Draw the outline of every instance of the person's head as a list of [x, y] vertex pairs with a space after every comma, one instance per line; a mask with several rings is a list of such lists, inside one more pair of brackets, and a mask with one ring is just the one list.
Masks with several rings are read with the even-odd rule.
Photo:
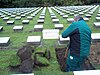
[[74, 17], [74, 21], [79, 21], [77, 20], [83, 19], [80, 15], [78, 15]]

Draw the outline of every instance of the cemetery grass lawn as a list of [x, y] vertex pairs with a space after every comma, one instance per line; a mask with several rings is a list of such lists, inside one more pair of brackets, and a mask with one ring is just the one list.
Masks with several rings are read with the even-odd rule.
[[[0, 33], [0, 37], [9, 36], [11, 37], [11, 41], [10, 39], [11, 42], [9, 46], [7, 48], [3, 49], [0, 50], [0, 75], [6, 74], [6, 75], [12, 72], [9, 71], [9, 62], [10, 62], [9, 60], [11, 56], [11, 55], [16, 54], [18, 49], [19, 49], [24, 45], [26, 44], [27, 37], [31, 35], [38, 35], [42, 36], [42, 32], [33, 32], [34, 26], [36, 23], [37, 25], [37, 20], [38, 20], [40, 15], [42, 11], [40, 11], [37, 16], [32, 19], [34, 20], [30, 20], [30, 23], [25, 25], [24, 26], [23, 31], [21, 32], [14, 32], [13, 30], [13, 26], [17, 25], [21, 25], [22, 23], [21, 21], [24, 19], [28, 19], [26, 18], [22, 18], [20, 22], [20, 20], [15, 22], [15, 24], [10, 26], [6, 24], [7, 23], [0, 18], [0, 26], [3, 26], [4, 30], [1, 32]], [[65, 72], [61, 72], [57, 61], [55, 53], [55, 49], [56, 47], [60, 47], [57, 42], [59, 40], [41, 40], [43, 41], [43, 45], [42, 47], [38, 47], [37, 46], [36, 51], [45, 51], [47, 49], [51, 51], [52, 58], [50, 60], [50, 66], [46, 67], [43, 67], [36, 69], [35, 68], [33, 72], [36, 74], [34, 75], [73, 75], [72, 72], [67, 73]], [[45, 18], [45, 23], [43, 25], [44, 27], [42, 28], [46, 29], [50, 29], [54, 28], [54, 23], [53, 25], [52, 21], [50, 17], [50, 14], [48, 10], [47, 8]], [[95, 28], [93, 25], [94, 20], [95, 22], [95, 17], [98, 11], [98, 8], [96, 11], [89, 22], [87, 22], [89, 25], [93, 33], [94, 32], [98, 32], [99, 34], [100, 30], [99, 28]], [[60, 23], [64, 24], [64, 29], [66, 29], [70, 23], [69, 24], [65, 18], [64, 20], [62, 16], [61, 16], [53, 10], [54, 14], [55, 13], [57, 17], [60, 21]], [[61, 29], [60, 34], [64, 31], [62, 30]], [[73, 16], [68, 16], [71, 17]], [[64, 45], [63, 47], [65, 47]]]

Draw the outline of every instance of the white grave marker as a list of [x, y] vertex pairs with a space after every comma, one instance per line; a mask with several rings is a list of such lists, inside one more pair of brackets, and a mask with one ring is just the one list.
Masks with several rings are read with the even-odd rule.
[[29, 20], [23, 20], [22, 23], [24, 24], [28, 24], [29, 22]]
[[89, 18], [85, 17], [83, 18], [85, 21], [89, 21]]
[[100, 33], [93, 33], [91, 34], [92, 40], [100, 40]]
[[9, 21], [9, 17], [4, 17], [3, 20], [7, 21], [8, 19]]
[[59, 39], [59, 29], [45, 29], [41, 32], [43, 32], [43, 39]]
[[96, 17], [96, 20], [99, 21], [100, 21], [100, 17]]
[[28, 16], [27, 18], [28, 20], [32, 20], [34, 18], [32, 16]]
[[52, 19], [53, 23], [59, 23], [59, 19]]
[[41, 36], [28, 36], [27, 41], [27, 43], [34, 45], [40, 45], [41, 43]]
[[17, 16], [15, 15], [11, 15], [11, 18], [15, 18]]
[[13, 29], [15, 31], [23, 30], [23, 26], [14, 26]]
[[12, 75], [34, 75], [34, 73], [30, 74], [9, 74]]
[[39, 19], [45, 19], [45, 16], [40, 16]]
[[55, 24], [55, 29], [63, 29], [63, 24]]
[[0, 31], [2, 31], [3, 30], [3, 26], [0, 26]]
[[40, 23], [44, 23], [44, 19], [40, 19], [36, 22]]
[[86, 14], [86, 17], [89, 18], [92, 16], [90, 14]]
[[10, 20], [12, 21], [7, 21], [7, 24], [14, 24], [14, 20]]
[[75, 74], [73, 75], [100, 75], [100, 70], [86, 70], [84, 71], [76, 71], [72, 72]]
[[68, 44], [66, 43], [70, 41], [70, 38], [69, 37], [65, 38], [62, 37], [62, 35], [60, 35], [59, 40], [59, 45], [63, 44], [61, 45], [66, 44]]
[[22, 18], [20, 17], [15, 17], [15, 20], [20, 20]]
[[0, 37], [0, 46], [8, 46], [10, 41], [10, 37]]
[[34, 31], [42, 31], [43, 29], [43, 25], [35, 25], [34, 27]]
[[94, 26], [99, 27], [100, 27], [100, 22], [94, 22]]
[[53, 19], [56, 19], [56, 16], [55, 15], [50, 17]]
[[74, 19], [72, 18], [68, 18], [67, 21], [70, 22], [74, 22]]
[[68, 15], [63, 15], [63, 18], [68, 18]]

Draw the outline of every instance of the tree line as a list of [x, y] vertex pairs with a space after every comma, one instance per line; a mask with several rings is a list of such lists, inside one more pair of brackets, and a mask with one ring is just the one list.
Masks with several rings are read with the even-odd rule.
[[95, 4], [100, 3], [100, 0], [0, 0], [0, 8], [5, 8], [18, 7], [30, 7], [43, 6], [61, 6], [74, 5], [85, 5], [92, 4], [97, 3]]

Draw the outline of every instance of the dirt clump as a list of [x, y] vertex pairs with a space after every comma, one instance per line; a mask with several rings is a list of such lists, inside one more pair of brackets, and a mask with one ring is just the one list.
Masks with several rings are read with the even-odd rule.
[[23, 73], [31, 73], [34, 71], [32, 70], [38, 67], [36, 66], [40, 67], [49, 66], [50, 63], [49, 62], [50, 57], [51, 59], [50, 55], [51, 55], [49, 51], [49, 53], [43, 52], [35, 52], [35, 50], [33, 49], [34, 48], [28, 45], [26, 45], [24, 46], [18, 50], [17, 54], [12, 56], [11, 57], [10, 63], [9, 68], [10, 66], [10, 71], [14, 72]]
[[24, 46], [20, 49], [18, 50], [17, 54], [19, 57], [21, 61], [20, 67], [19, 68], [19, 72], [24, 73], [32, 73], [33, 69], [33, 65], [32, 54], [33, 48], [29, 46], [25, 45], [27, 46]]
[[33, 63], [32, 59], [28, 59], [24, 60], [21, 64], [19, 68], [19, 71], [22, 73], [32, 73], [33, 69]]
[[32, 56], [32, 54], [33, 48], [29, 46], [23, 46], [22, 48], [18, 50], [17, 54], [20, 58], [22, 62], [23, 61], [31, 58]]

